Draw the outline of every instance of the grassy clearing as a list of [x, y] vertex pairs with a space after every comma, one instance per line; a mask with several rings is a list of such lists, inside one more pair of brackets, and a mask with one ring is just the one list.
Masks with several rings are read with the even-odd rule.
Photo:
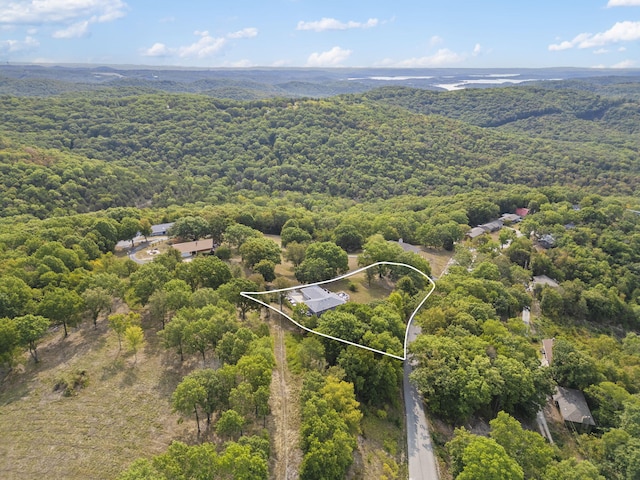
[[[179, 417], [171, 412], [170, 396], [183, 375], [193, 367], [188, 361], [181, 365], [177, 357], [160, 345], [154, 328], [145, 328], [146, 347], [140, 351], [135, 366], [133, 356], [123, 350], [119, 355], [117, 336], [108, 330], [106, 321], [101, 321], [96, 330], [86, 324], [63, 340], [59, 331], [52, 335], [40, 349], [42, 361], [38, 366], [25, 359], [25, 366], [12, 373], [0, 387], [0, 477], [18, 479], [44, 478], [91, 479], [114, 478], [134, 460], [141, 456], [148, 457], [163, 452], [174, 438], [191, 444], [195, 439], [195, 423], [188, 420], [178, 424]], [[72, 377], [83, 370], [86, 384], [67, 395], [53, 389], [60, 379]]]
[[408, 469], [406, 461], [406, 433], [403, 420], [404, 413], [402, 408], [388, 408], [384, 410], [367, 409], [363, 407], [362, 433], [358, 440], [358, 447], [353, 465], [347, 478], [354, 479], [397, 479], [408, 478]]
[[454, 252], [451, 252], [444, 250], [426, 248], [421, 251], [420, 255], [426, 259], [430, 263], [432, 272], [432, 276], [439, 278], [444, 270], [447, 264], [453, 256]]

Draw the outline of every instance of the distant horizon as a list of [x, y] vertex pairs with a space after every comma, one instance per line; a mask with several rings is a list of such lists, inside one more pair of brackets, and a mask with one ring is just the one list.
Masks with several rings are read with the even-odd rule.
[[453, 66], [443, 67], [405, 67], [383, 66], [331, 66], [325, 67], [317, 66], [313, 67], [305, 66], [275, 66], [263, 65], [241, 66], [198, 66], [164, 65], [121, 63], [59, 62], [17, 62], [5, 61], [0, 64], [0, 68], [8, 66], [66, 67], [71, 68], [79, 67], [86, 68], [138, 69], [145, 70], [199, 70], [203, 71], [220, 70], [233, 71], [270, 70], [338, 71], [367, 70], [396, 71], [414, 71], [418, 72], [433, 71], [462, 71], [466, 70], [473, 71], [486, 71], [561, 70], [592, 71], [604, 71], [620, 73], [629, 72], [640, 72], [640, 67], [629, 67], [625, 68], [596, 66], [592, 67], [570, 66], [520, 67], [509, 66], [501, 67], [457, 67]]

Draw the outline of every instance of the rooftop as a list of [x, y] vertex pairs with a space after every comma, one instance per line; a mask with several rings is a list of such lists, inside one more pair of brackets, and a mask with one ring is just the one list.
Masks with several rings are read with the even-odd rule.
[[173, 226], [174, 222], [169, 222], [171, 223], [165, 223], [153, 225], [151, 227], [151, 235], [154, 236], [162, 235], [166, 235], [167, 231]]
[[557, 405], [564, 420], [572, 423], [596, 426], [592, 417], [591, 412], [587, 404], [583, 393], [579, 390], [571, 389], [563, 387], [556, 387], [556, 392], [553, 396], [553, 400]]
[[171, 246], [183, 254], [187, 253], [200, 252], [210, 251], [214, 248], [213, 239], [203, 239], [195, 241], [175, 244], [171, 245]]
[[533, 279], [533, 284], [536, 285], [546, 285], [550, 287], [556, 288], [560, 286], [559, 285], [556, 280], [553, 279], [545, 275], [540, 275], [538, 276], [534, 276]]
[[303, 301], [312, 314], [319, 315], [324, 312], [346, 303], [346, 299], [335, 293], [327, 290], [317, 285], [312, 285], [312, 286], [301, 288], [300, 291], [303, 297]]

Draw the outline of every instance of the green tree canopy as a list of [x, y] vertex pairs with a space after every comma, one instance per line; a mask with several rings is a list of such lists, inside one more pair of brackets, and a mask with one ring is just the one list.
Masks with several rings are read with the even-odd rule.
[[37, 352], [37, 346], [38, 342], [48, 330], [50, 323], [49, 319], [36, 315], [28, 314], [24, 316], [15, 318], [15, 324], [19, 337], [20, 344], [27, 347], [32, 357], [37, 364], [39, 360]]

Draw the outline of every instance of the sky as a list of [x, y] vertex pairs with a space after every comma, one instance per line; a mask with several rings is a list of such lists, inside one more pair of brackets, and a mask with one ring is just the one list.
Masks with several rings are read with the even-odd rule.
[[96, 0], [0, 0], [0, 61], [4, 63], [76, 63], [197, 67], [351, 67], [469, 68], [530, 68], [555, 67], [640, 68], [640, 0], [457, 0]]

